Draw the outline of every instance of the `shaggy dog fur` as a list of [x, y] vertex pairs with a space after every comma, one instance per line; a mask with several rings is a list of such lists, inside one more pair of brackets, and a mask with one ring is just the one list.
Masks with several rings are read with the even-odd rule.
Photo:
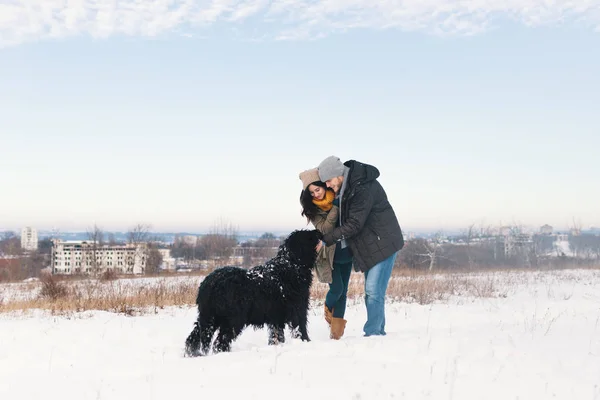
[[298, 230], [291, 233], [279, 248], [276, 256], [265, 264], [246, 269], [235, 267], [224, 267], [216, 270], [207, 276], [200, 284], [197, 295], [198, 317], [194, 328], [185, 341], [185, 354], [192, 357], [209, 354], [214, 334], [218, 332], [212, 348], [213, 353], [230, 351], [231, 344], [248, 325], [258, 329], [267, 325], [270, 334], [269, 345], [284, 341], [283, 330], [286, 324], [294, 331], [299, 331], [300, 338], [304, 341], [310, 341], [307, 331], [307, 317], [309, 305], [309, 293], [313, 277], [312, 272], [316, 258], [316, 246], [323, 235], [316, 230]]

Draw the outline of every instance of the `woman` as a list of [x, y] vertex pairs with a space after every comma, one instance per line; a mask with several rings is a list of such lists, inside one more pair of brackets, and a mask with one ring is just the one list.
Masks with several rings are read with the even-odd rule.
[[[326, 296], [324, 307], [325, 318], [330, 326], [330, 338], [338, 340], [343, 336], [346, 323], [344, 317], [346, 308], [348, 284], [352, 268], [352, 257], [348, 248], [341, 249], [339, 242], [337, 244], [320, 248], [315, 267], [319, 281], [329, 284], [329, 290]], [[338, 210], [338, 202], [333, 191], [320, 181], [317, 168], [304, 171], [299, 174], [303, 187], [300, 198], [302, 209], [301, 215], [306, 217], [321, 233], [328, 233], [339, 225]]]

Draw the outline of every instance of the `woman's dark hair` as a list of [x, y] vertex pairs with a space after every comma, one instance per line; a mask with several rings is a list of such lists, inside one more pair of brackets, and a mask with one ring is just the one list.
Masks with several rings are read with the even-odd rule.
[[[300, 200], [302, 207], [302, 211], [301, 215], [306, 217], [309, 221], [313, 220], [316, 216], [318, 212], [318, 208], [313, 202], [313, 198], [310, 192], [309, 188], [309, 184], [306, 189], [301, 192]], [[310, 184], [324, 188], [326, 190], [333, 190], [327, 187], [325, 182], [317, 181]]]

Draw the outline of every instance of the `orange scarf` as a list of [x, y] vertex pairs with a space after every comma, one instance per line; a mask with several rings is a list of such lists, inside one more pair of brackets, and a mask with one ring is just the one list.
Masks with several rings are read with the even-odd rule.
[[333, 206], [334, 194], [331, 190], [326, 190], [326, 192], [325, 197], [321, 200], [313, 199], [313, 203], [318, 206], [321, 210], [325, 211], [329, 211], [332, 207]]

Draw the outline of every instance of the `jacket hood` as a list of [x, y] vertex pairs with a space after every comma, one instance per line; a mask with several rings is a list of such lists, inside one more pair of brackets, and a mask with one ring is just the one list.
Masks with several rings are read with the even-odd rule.
[[349, 178], [349, 184], [352, 186], [359, 184], [376, 180], [380, 175], [379, 170], [375, 167], [371, 165], [367, 164], [354, 160], [349, 160], [343, 164], [350, 169]]

